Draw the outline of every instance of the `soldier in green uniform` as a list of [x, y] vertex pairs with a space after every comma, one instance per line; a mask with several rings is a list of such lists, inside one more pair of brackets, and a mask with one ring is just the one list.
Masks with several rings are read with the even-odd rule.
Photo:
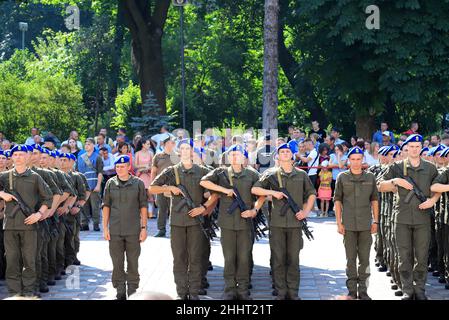
[[[221, 242], [225, 262], [224, 267], [224, 273], [225, 285], [223, 297], [224, 300], [232, 300], [236, 299], [249, 300], [248, 291], [248, 287], [250, 280], [250, 261], [254, 232], [252, 219], [256, 216], [258, 211], [264, 203], [265, 197], [259, 197], [256, 203], [253, 195], [251, 193], [251, 189], [259, 179], [259, 172], [243, 167], [248, 154], [241, 145], [233, 145], [228, 150], [228, 156], [231, 166], [227, 167], [222, 167], [215, 169], [202, 178], [200, 185], [209, 190], [219, 192], [226, 196], [221, 196], [218, 219], [218, 224], [221, 229]], [[237, 189], [246, 207], [244, 211], [239, 207], [235, 207], [233, 211], [229, 210], [236, 202], [236, 195], [233, 188]]]
[[[5, 280], [6, 262], [4, 246], [4, 233], [3, 229], [4, 213], [5, 202], [1, 199], [0, 200], [0, 280]], [[7, 154], [2, 150], [0, 150], [0, 173], [1, 173], [7, 170]]]
[[336, 217], [338, 232], [344, 236], [344, 243], [347, 261], [346, 272], [348, 278], [346, 282], [350, 297], [354, 299], [371, 300], [367, 293], [368, 285], [368, 280], [370, 275], [369, 260], [372, 238], [371, 234], [377, 234], [379, 209], [378, 202], [378, 194], [375, 177], [372, 173], [362, 172], [362, 163], [364, 154], [363, 150], [358, 147], [354, 147], [348, 151], [348, 158], [350, 162], [350, 170], [341, 173], [337, 176], [334, 198]]
[[[439, 212], [440, 216], [442, 245], [442, 253], [443, 259], [442, 274], [440, 274], [440, 279], [445, 281], [440, 283], [446, 283], [445, 288], [449, 290], [449, 211], [448, 213], [449, 205], [449, 167], [445, 166], [439, 170], [439, 174], [435, 182], [431, 187], [431, 191], [434, 192], [442, 193]], [[448, 157], [449, 153], [449, 147], [447, 147], [442, 151], [440, 156], [444, 158]]]
[[[0, 174], [0, 187], [3, 191], [0, 192], [0, 196], [6, 203], [4, 226], [4, 241], [7, 265], [6, 272], [6, 282], [10, 296], [11, 295], [35, 296], [36, 271], [37, 229], [36, 224], [42, 217], [47, 209], [51, 206], [52, 194], [48, 186], [42, 178], [36, 173], [27, 168], [27, 147], [24, 145], [18, 145], [11, 149], [11, 154], [14, 164], [14, 169], [9, 170]], [[17, 203], [17, 199], [12, 193], [14, 193], [20, 197], [31, 212], [27, 213], [23, 212]]]
[[[207, 239], [202, 228], [200, 216], [207, 213], [209, 206], [213, 204], [219, 196], [214, 194], [204, 203], [204, 197], [205, 189], [199, 185], [201, 178], [210, 171], [206, 167], [193, 164], [193, 139], [183, 139], [178, 144], [181, 162], [173, 166], [167, 168], [153, 180], [149, 190], [152, 194], [160, 194], [165, 192], [169, 192], [173, 193], [170, 210], [171, 242], [173, 257], [173, 269], [178, 299], [182, 299], [199, 300], [199, 291], [201, 286], [203, 254]], [[194, 207], [190, 207], [184, 198], [190, 196]], [[186, 189], [188, 195], [182, 193], [179, 187], [181, 183]]]
[[[398, 251], [399, 263], [399, 271], [404, 300], [418, 299], [416, 300], [426, 300], [425, 285], [427, 277], [427, 267], [430, 239], [430, 210], [435, 204], [441, 194], [437, 193], [431, 195], [430, 187], [434, 182], [439, 173], [433, 164], [420, 158], [420, 152], [422, 148], [422, 136], [415, 134], [408, 137], [401, 147], [408, 146], [407, 158], [391, 165], [381, 180], [379, 186], [380, 192], [394, 192], [397, 187], [399, 199], [395, 214], [394, 232]], [[421, 191], [427, 200], [421, 202], [415, 193], [411, 194], [416, 187], [405, 178], [412, 179]]]
[[30, 169], [40, 175], [48, 185], [52, 193], [53, 197], [52, 206], [44, 214], [41, 221], [38, 222], [39, 230], [38, 234], [36, 268], [38, 281], [36, 282], [36, 286], [40, 293], [45, 293], [49, 291], [47, 284], [49, 277], [48, 244], [51, 239], [51, 231], [49, 226], [49, 222], [59, 205], [62, 194], [62, 190], [57, 185], [50, 171], [39, 167], [40, 165], [41, 155], [43, 151], [41, 146], [38, 143], [31, 146], [32, 152], [30, 156]]
[[[148, 207], [147, 196], [145, 186], [142, 180], [129, 174], [130, 164], [130, 157], [125, 155], [117, 158], [115, 162], [115, 167], [117, 175], [107, 181], [104, 192], [103, 213], [103, 227], [104, 239], [109, 241], [109, 249], [113, 265], [112, 282], [117, 291], [117, 299], [122, 300], [136, 292], [139, 285], [138, 260], [141, 252], [140, 243], [145, 241], [147, 237], [146, 226], [147, 228]], [[124, 268], [125, 254], [127, 263], [127, 272]]]
[[[301, 227], [303, 219], [307, 217], [312, 209], [316, 198], [316, 191], [309, 178], [306, 172], [293, 167], [293, 153], [288, 144], [282, 144], [276, 150], [280, 167], [276, 167], [268, 169], [263, 173], [259, 180], [251, 190], [256, 196], [273, 196], [272, 205], [269, 222], [270, 232], [270, 246], [272, 257], [272, 272], [275, 288], [278, 294], [277, 299], [281, 300], [286, 299], [290, 299], [294, 300], [298, 299], [299, 280], [299, 253], [303, 246], [302, 233]], [[279, 191], [281, 187], [285, 187], [293, 199], [301, 209], [297, 212], [293, 212], [289, 206], [287, 212], [282, 211], [286, 196], [283, 192]]]
[[[163, 152], [157, 154], [153, 157], [151, 171], [151, 182], [157, 176], [165, 169], [175, 164], [177, 157], [173, 152], [175, 146], [175, 142], [171, 136], [167, 135], [168, 137], [162, 141], [163, 145]], [[166, 225], [167, 219], [169, 215], [170, 199], [163, 194], [158, 194], [160, 195], [156, 195], [156, 204], [158, 208], [157, 224], [158, 228], [158, 232], [154, 237], [165, 237], [166, 231]]]

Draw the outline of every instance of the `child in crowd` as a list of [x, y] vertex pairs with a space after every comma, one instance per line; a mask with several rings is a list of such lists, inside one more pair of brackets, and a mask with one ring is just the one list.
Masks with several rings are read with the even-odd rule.
[[317, 216], [328, 217], [329, 204], [332, 196], [332, 191], [331, 187], [332, 179], [332, 172], [327, 167], [329, 162], [326, 160], [321, 163], [321, 169], [319, 174], [320, 184], [318, 190], [318, 199], [321, 199], [320, 203], [321, 211]]

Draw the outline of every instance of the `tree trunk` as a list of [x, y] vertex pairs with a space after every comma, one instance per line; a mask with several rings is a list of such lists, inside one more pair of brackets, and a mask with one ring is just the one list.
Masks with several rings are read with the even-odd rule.
[[119, 0], [117, 11], [117, 15], [115, 25], [116, 32], [115, 33], [112, 54], [112, 71], [111, 69], [110, 88], [108, 94], [108, 99], [109, 107], [113, 107], [115, 104], [115, 100], [117, 96], [120, 79], [121, 57], [121, 52], [123, 47], [124, 37], [124, 2]]
[[365, 111], [362, 111], [356, 110], [356, 117], [355, 121], [356, 127], [356, 135], [359, 137], [364, 138], [362, 139], [367, 140], [371, 141], [373, 134], [376, 130], [375, 116], [370, 115], [370, 114]]
[[264, 33], [264, 66], [263, 89], [263, 106], [262, 125], [263, 129], [277, 129], [278, 103], [278, 26], [279, 4], [278, 0], [265, 0]]
[[170, 0], [125, 0], [124, 11], [125, 20], [132, 36], [132, 59], [138, 75], [140, 84], [142, 103], [147, 99], [147, 96], [150, 91], [154, 94], [159, 106], [159, 114], [164, 115], [166, 112], [165, 88], [163, 62], [162, 57], [162, 40], [163, 30], [167, 16]]

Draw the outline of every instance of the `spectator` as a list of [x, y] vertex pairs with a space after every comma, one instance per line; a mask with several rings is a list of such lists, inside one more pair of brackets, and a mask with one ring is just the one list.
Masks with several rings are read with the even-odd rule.
[[387, 122], [383, 121], [380, 124], [380, 130], [376, 131], [373, 135], [372, 140], [374, 142], [380, 143], [378, 144], [383, 145], [383, 133], [385, 132], [389, 132], [390, 140], [391, 143], [395, 143], [395, 140], [393, 132], [389, 131], [388, 130], [388, 126]]
[[365, 141], [365, 148], [364, 161], [369, 167], [371, 166], [379, 163], [378, 155], [378, 151], [380, 147], [380, 145], [376, 142], [372, 142], [370, 145], [369, 141]]
[[39, 136], [39, 129], [35, 127], [34, 126], [31, 130], [31, 136], [26, 139], [25, 144], [30, 145], [35, 144], [35, 136], [37, 135], [41, 138], [43, 138]]
[[33, 139], [34, 144], [38, 144], [41, 145], [43, 144], [42, 137], [39, 135], [35, 135]]
[[167, 126], [162, 126], [160, 129], [160, 133], [152, 136], [151, 139], [155, 145], [156, 154], [157, 153], [159, 153], [163, 151], [163, 149], [161, 145], [161, 141], [166, 140], [169, 136], [173, 137], [173, 136], [169, 131]]
[[382, 143], [381, 141], [382, 146], [390, 146], [392, 143], [391, 136], [393, 134], [389, 131], [384, 131], [382, 134]]
[[345, 141], [340, 138], [340, 129], [339, 129], [335, 127], [333, 129], [332, 127], [331, 136], [333, 136], [335, 139], [335, 144], [338, 145], [336, 144], [341, 144]]
[[444, 133], [441, 137], [441, 143], [447, 147], [449, 147], [449, 135], [448, 133]]
[[323, 143], [321, 144], [320, 145], [318, 151], [320, 155], [319, 158], [319, 163], [321, 166], [321, 163], [325, 161], [329, 161], [330, 160], [329, 153], [329, 148], [327, 144]]
[[325, 138], [325, 142], [329, 147], [329, 154], [330, 154], [334, 153], [335, 147], [335, 139], [334, 137], [329, 135]]
[[70, 151], [70, 153], [74, 154], [77, 158], [80, 153], [80, 148], [79, 150], [78, 145], [75, 139], [71, 138], [69, 139], [68, 140], [68, 144]]
[[89, 231], [88, 217], [92, 216], [95, 231], [100, 231], [99, 225], [100, 217], [99, 219], [101, 198], [100, 194], [103, 176], [103, 161], [101, 156], [95, 150], [95, 140], [92, 138], [87, 138], [85, 142], [85, 153], [78, 156], [76, 164], [77, 170], [85, 176], [87, 180], [91, 194], [83, 208], [85, 214], [81, 216], [81, 230], [85, 231]]
[[[137, 146], [138, 142], [142, 140], [142, 135], [140, 133], [136, 133], [134, 136], [133, 141], [131, 145], [131, 151], [134, 156], [135, 154], [135, 150]], [[144, 143], [143, 141], [142, 143]], [[151, 140], [150, 141], [151, 143]]]
[[[114, 141], [109, 137], [108, 137], [107, 133], [107, 129], [105, 128], [101, 128], [99, 132], [99, 134], [103, 134], [103, 135], [105, 138], [105, 143], [109, 145], [111, 149], [111, 151], [114, 146]], [[97, 137], [95, 137], [95, 141], [97, 145], [98, 144]]]
[[[344, 150], [345, 146], [344, 144], [340, 144], [335, 146], [335, 153], [331, 154], [328, 168], [333, 170], [332, 171], [332, 178], [331, 189], [333, 193], [335, 189], [335, 185], [338, 174], [347, 170], [346, 165], [347, 156]], [[329, 207], [333, 207], [333, 203], [331, 203]], [[332, 216], [334, 212], [332, 209], [331, 214]]]
[[257, 155], [257, 141], [254, 139], [249, 139], [246, 146], [246, 150], [248, 153], [248, 162], [251, 166], [255, 167]]
[[329, 166], [329, 160], [324, 160], [321, 165], [322, 167], [319, 174], [320, 184], [318, 190], [318, 198], [320, 201], [320, 211], [317, 216], [328, 217], [329, 206], [332, 195], [332, 190], [331, 186], [333, 178], [332, 171], [329, 171], [328, 164]]
[[108, 153], [112, 153], [112, 149], [111, 146], [106, 143], [106, 136], [103, 134], [101, 133], [100, 132], [96, 138], [96, 142], [97, 142], [96, 146], [98, 149], [99, 150], [102, 148], [106, 148], [108, 152]]
[[[137, 178], [138, 177], [144, 182], [145, 188], [147, 191], [147, 195], [149, 195], [148, 190], [151, 183], [151, 169], [153, 157], [153, 154], [150, 149], [151, 147], [151, 139], [140, 139], [137, 143], [135, 151], [135, 160], [134, 165]], [[153, 208], [154, 198], [151, 196], [148, 196], [148, 219], [154, 219], [155, 217], [153, 214]]]
[[412, 122], [409, 130], [405, 131], [406, 132], [402, 133], [408, 136], [412, 134], [418, 134], [418, 130], [419, 126], [417, 122]]
[[103, 162], [103, 178], [104, 176], [103, 183], [103, 190], [105, 185], [108, 180], [116, 175], [115, 167], [114, 163], [115, 159], [114, 155], [110, 153], [110, 151], [107, 147], [103, 146], [99, 148], [99, 152], [102, 158]]
[[308, 175], [311, 180], [312, 184], [316, 187], [317, 177], [317, 168], [313, 168], [318, 166], [319, 155], [315, 147], [313, 142], [310, 138], [306, 138], [304, 142], [305, 142], [306, 155], [303, 155], [299, 154], [299, 159], [304, 162], [307, 162], [308, 168]]
[[311, 121], [312, 127], [311, 133], [314, 133], [318, 135], [317, 141], [320, 143], [323, 143], [325, 138], [326, 138], [326, 133], [322, 128], [321, 130], [320, 125], [318, 121], [316, 120]]
[[[72, 130], [69, 135], [69, 137], [70, 138], [65, 141], [62, 142], [62, 144], [67, 144], [68, 142], [69, 139], [70, 139], [74, 139], [76, 141], [77, 147], [80, 151], [81, 150], [83, 149], [83, 145], [79, 139], [79, 135], [77, 131], [76, 130]], [[44, 138], [44, 142], [46, 139], [48, 138]]]
[[3, 151], [8, 150], [10, 150], [12, 146], [11, 142], [9, 140], [5, 139], [3, 139], [2, 142], [1, 147]]
[[320, 144], [320, 142], [318, 142], [319, 136], [319, 135], [315, 133], [311, 133], [309, 136], [309, 137], [312, 141], [312, 143], [313, 143], [316, 150], [318, 151]]
[[129, 140], [127, 136], [126, 135], [126, 129], [124, 128], [119, 128], [117, 131], [117, 136], [123, 136], [124, 138], [124, 142], [129, 143]]
[[112, 149], [112, 153], [115, 154], [118, 152], [118, 145], [126, 143], [126, 137], [123, 135], [118, 135], [117, 134], [116, 139], [114, 142], [114, 148]]
[[430, 139], [430, 143], [431, 147], [435, 147], [439, 145], [440, 143], [440, 136], [438, 135], [432, 135]]
[[126, 155], [130, 157], [130, 164], [129, 173], [134, 175], [133, 158], [131, 153], [129, 144], [125, 142], [121, 142], [117, 147], [118, 152], [113, 156], [117, 159], [119, 156]]
[[295, 129], [294, 125], [289, 125], [288, 127], [288, 131], [287, 144], [290, 140], [294, 140], [293, 133]]
[[351, 143], [351, 147], [355, 147], [357, 143], [358, 139], [358, 137], [356, 136], [351, 136], [350, 143]]
[[306, 153], [306, 146], [304, 141], [301, 141], [298, 145], [298, 151], [296, 155], [295, 155], [297, 160], [296, 165], [298, 168], [308, 172], [308, 166], [307, 162], [304, 162], [300, 160], [299, 155], [305, 155]]
[[427, 147], [428, 149], [430, 145], [430, 141], [427, 139], [423, 141], [423, 148]]
[[261, 142], [261, 146], [257, 151], [256, 167], [260, 174], [261, 173], [262, 173], [267, 169], [275, 165], [274, 158], [275, 149], [272, 145], [271, 141], [271, 137], [268, 133], [264, 138], [263, 142]]

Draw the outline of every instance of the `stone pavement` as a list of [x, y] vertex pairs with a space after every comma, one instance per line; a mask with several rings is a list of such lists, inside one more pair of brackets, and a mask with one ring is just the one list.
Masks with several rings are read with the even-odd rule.
[[[334, 218], [309, 218], [309, 225], [313, 228], [315, 240], [311, 241], [304, 239], [304, 248], [301, 252], [300, 257], [301, 270], [300, 297], [305, 300], [332, 300], [346, 294], [345, 279], [345, 262], [342, 236], [337, 233]], [[110, 281], [112, 269], [112, 265], [108, 249], [108, 243], [102, 239], [102, 232], [81, 232], [81, 249], [78, 257], [83, 265], [69, 269], [67, 275], [53, 287], [50, 287], [50, 293], [41, 295], [44, 300], [56, 300], [115, 299], [115, 292]], [[139, 263], [139, 270], [141, 278], [141, 286], [138, 290], [163, 292], [173, 297], [177, 296], [172, 273], [172, 258], [169, 238], [156, 238], [152, 237], [156, 232], [156, 220], [149, 220], [149, 237], [142, 246], [142, 252]], [[273, 299], [269, 271], [269, 247], [267, 239], [263, 239], [255, 244], [253, 253], [255, 266], [252, 279], [253, 287], [251, 294], [254, 299]], [[215, 269], [208, 274], [210, 287], [206, 296], [201, 299], [220, 299], [224, 284], [222, 275], [223, 269], [223, 258], [219, 239], [212, 241], [211, 260]], [[400, 300], [390, 288], [390, 278], [376, 270], [372, 261], [372, 272], [368, 293], [375, 300]], [[449, 292], [429, 273], [427, 292], [430, 299], [442, 299], [449, 300]], [[0, 298], [6, 297], [7, 291], [3, 280], [0, 284]], [[374, 250], [370, 256], [374, 259]]]

